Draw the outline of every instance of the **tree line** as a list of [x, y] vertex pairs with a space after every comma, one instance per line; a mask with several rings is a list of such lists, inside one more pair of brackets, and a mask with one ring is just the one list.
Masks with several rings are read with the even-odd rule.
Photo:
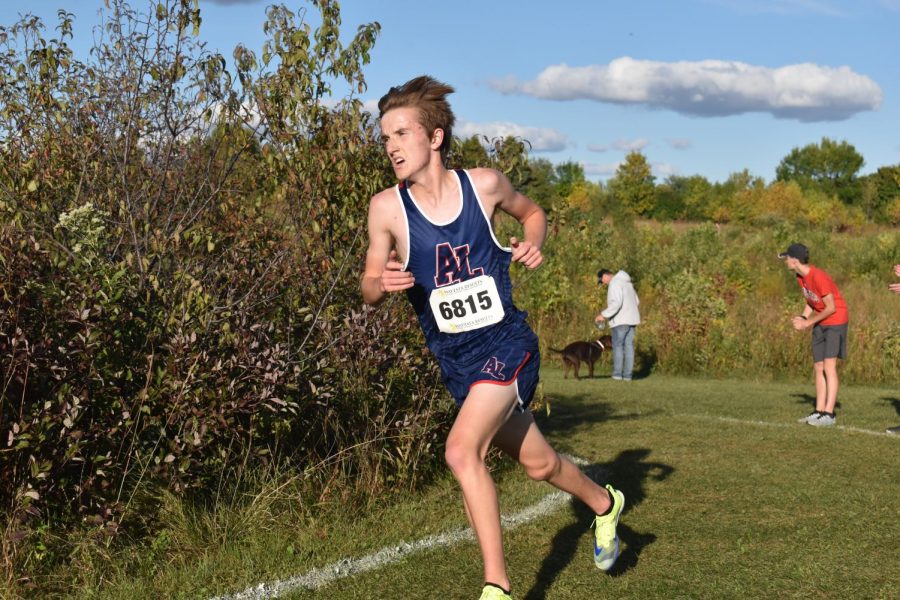
[[[608, 212], [621, 217], [641, 217], [664, 221], [674, 220], [754, 223], [761, 224], [782, 219], [835, 229], [843, 229], [868, 223], [891, 225], [900, 224], [900, 165], [883, 166], [868, 175], [859, 175], [865, 163], [863, 156], [847, 141], [838, 142], [825, 137], [819, 142], [795, 148], [780, 161], [772, 181], [753, 175], [746, 169], [734, 172], [723, 182], [712, 182], [702, 175], [672, 175], [658, 182], [646, 156], [638, 151], [630, 152], [607, 183], [589, 182], [580, 163], [566, 162], [556, 165], [545, 159], [512, 161], [514, 182], [528, 195], [550, 210], [556, 203], [577, 205], [589, 197], [602, 200]], [[481, 164], [488, 160], [486, 149], [496, 144], [509, 156], [516, 148], [527, 151], [527, 140], [504, 140], [505, 144], [476, 137], [460, 142], [461, 164]]]

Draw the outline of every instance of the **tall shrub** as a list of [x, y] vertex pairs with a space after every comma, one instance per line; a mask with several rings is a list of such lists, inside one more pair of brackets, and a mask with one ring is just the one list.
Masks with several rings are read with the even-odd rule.
[[6, 514], [3, 547], [9, 577], [22, 562], [17, 549], [39, 518], [54, 531], [85, 519], [111, 535], [128, 522], [131, 497], [142, 483], [213, 497], [224, 481], [239, 482], [245, 469], [285, 460], [304, 472], [323, 464], [365, 482], [365, 493], [414, 485], [430, 472], [445, 415], [435, 405], [436, 368], [419, 351], [419, 332], [398, 300], [376, 309], [361, 308], [357, 276], [363, 256], [363, 227], [368, 196], [390, 181], [372, 120], [355, 96], [366, 88], [362, 70], [379, 30], [377, 23], [363, 25], [345, 48], [340, 41], [340, 15], [336, 1], [315, 0], [321, 24], [316, 28], [281, 5], [268, 8], [262, 57], [239, 45], [232, 65], [197, 42], [201, 13], [192, 0], [165, 0], [144, 14], [122, 0], [111, 0], [90, 60], [78, 60], [69, 47], [72, 16], [61, 11], [57, 38], [47, 40], [41, 22], [30, 17], [0, 31], [0, 240], [0, 434], [0, 501]]

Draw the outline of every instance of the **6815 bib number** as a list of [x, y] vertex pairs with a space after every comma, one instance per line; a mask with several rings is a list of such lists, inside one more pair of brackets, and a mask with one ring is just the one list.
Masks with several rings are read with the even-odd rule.
[[458, 333], [484, 327], [501, 321], [504, 315], [502, 304], [493, 278], [489, 276], [480, 276], [453, 285], [433, 290], [429, 300], [431, 308], [440, 331], [448, 333]]
[[458, 298], [451, 301], [444, 301], [439, 303], [438, 306], [442, 316], [446, 319], [461, 318], [471, 314], [476, 314], [479, 310], [486, 311], [492, 307], [493, 303], [487, 290], [477, 293], [477, 305], [476, 298], [470, 295], [463, 299]]

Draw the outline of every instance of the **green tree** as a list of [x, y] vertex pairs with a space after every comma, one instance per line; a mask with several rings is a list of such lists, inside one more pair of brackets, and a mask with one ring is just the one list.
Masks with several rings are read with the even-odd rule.
[[900, 199], [900, 165], [880, 167], [876, 172], [860, 178], [863, 191], [861, 208], [865, 211], [867, 218], [890, 222], [886, 210], [895, 200]]
[[512, 136], [492, 140], [491, 147], [491, 154], [496, 168], [506, 174], [515, 189], [521, 189], [522, 184], [528, 175], [528, 152], [530, 145], [526, 140]]
[[553, 202], [558, 196], [555, 189], [555, 173], [554, 166], [549, 160], [542, 158], [528, 160], [527, 174], [522, 183], [521, 192], [547, 210], [552, 206]]
[[805, 190], [814, 190], [838, 197], [845, 204], [856, 204], [860, 200], [861, 192], [857, 176], [865, 161], [852, 145], [845, 141], [839, 142], [824, 137], [820, 144], [810, 144], [801, 148], [794, 148], [780, 163], [776, 169], [776, 180], [781, 181], [795, 181]]
[[523, 182], [528, 179], [530, 171], [528, 164], [528, 149], [527, 142], [519, 138], [512, 136], [492, 138], [482, 135], [474, 135], [465, 139], [454, 138], [450, 153], [446, 162], [450, 168], [470, 168], [481, 167], [497, 169], [506, 174], [516, 189], [521, 189]]
[[446, 163], [452, 168], [465, 168], [484, 167], [491, 166], [491, 159], [485, 146], [487, 142], [483, 136], [474, 135], [464, 139], [455, 137]]
[[714, 184], [709, 201], [705, 209], [705, 215], [717, 222], [726, 222], [739, 218], [735, 207], [738, 196], [754, 188], [762, 188], [766, 185], [763, 178], [754, 176], [745, 168], [739, 172], [731, 173], [726, 181]]
[[579, 163], [571, 161], [566, 161], [555, 166], [555, 185], [556, 193], [561, 197], [565, 197], [569, 195], [575, 186], [582, 184], [586, 181], [583, 166]]
[[609, 182], [609, 190], [617, 202], [632, 213], [638, 215], [647, 215], [653, 210], [655, 202], [655, 180], [650, 166], [645, 156], [640, 151], [632, 151], [626, 156], [625, 160], [618, 168], [615, 175]]
[[662, 219], [688, 219], [695, 220], [704, 218], [707, 206], [710, 201], [713, 186], [704, 176], [696, 175], [687, 177], [672, 175], [656, 188], [656, 198], [653, 216]]

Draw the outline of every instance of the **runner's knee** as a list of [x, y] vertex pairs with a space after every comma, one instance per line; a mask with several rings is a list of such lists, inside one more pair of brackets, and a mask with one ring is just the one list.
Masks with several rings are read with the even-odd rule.
[[559, 471], [561, 467], [561, 462], [559, 457], [556, 452], [549, 452], [547, 455], [537, 460], [522, 463], [528, 476], [535, 481], [546, 481], [552, 479]]
[[476, 450], [459, 443], [455, 443], [448, 439], [445, 449], [444, 458], [446, 463], [454, 474], [462, 473], [474, 468], [483, 466], [483, 461]]

